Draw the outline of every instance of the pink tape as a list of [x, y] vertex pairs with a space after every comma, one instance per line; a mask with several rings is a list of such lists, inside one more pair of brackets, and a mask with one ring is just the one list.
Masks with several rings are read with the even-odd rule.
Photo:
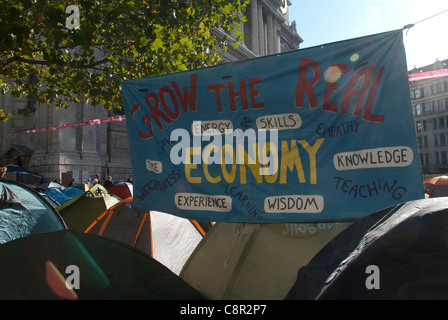
[[448, 76], [448, 69], [440, 69], [442, 70], [438, 70], [425, 72], [413, 74], [409, 74], [409, 81], [413, 81], [427, 79], [439, 77]]
[[90, 125], [103, 124], [101, 123], [117, 122], [126, 120], [124, 115], [122, 116], [118, 116], [110, 117], [102, 119], [96, 119], [90, 120], [83, 122], [72, 123], [70, 124], [65, 124], [47, 128], [41, 128], [21, 131], [13, 133], [0, 134], [0, 136], [6, 136], [20, 134], [25, 134], [39, 132], [49, 131], [67, 128], [78, 127]]
[[[7, 136], [11, 135], [32, 133], [39, 132], [55, 130], [74, 127], [79, 127], [89, 125], [93, 125], [111, 122], [125, 121], [125, 115], [122, 116], [118, 116], [101, 119], [95, 119], [83, 122], [73, 123], [69, 124], [65, 124], [53, 127], [28, 130], [21, 131], [13, 133], [0, 134], [0, 136]], [[409, 74], [409, 81], [413, 81], [433, 78], [437, 77], [448, 76], [448, 69], [442, 69], [438, 70], [413, 74]]]

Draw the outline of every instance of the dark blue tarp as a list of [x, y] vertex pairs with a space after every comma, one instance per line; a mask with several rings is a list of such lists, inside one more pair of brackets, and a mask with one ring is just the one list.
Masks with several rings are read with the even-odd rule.
[[7, 171], [5, 177], [4, 176], [5, 179], [17, 181], [24, 184], [35, 186], [39, 185], [43, 177], [43, 176], [37, 173], [29, 171], [19, 166], [10, 164], [8, 165], [7, 166]]
[[314, 257], [307, 266], [299, 270], [297, 280], [285, 299], [326, 299], [366, 300], [417, 299], [448, 299], [448, 197], [442, 197], [408, 202], [372, 214], [349, 227], [335, 238]]

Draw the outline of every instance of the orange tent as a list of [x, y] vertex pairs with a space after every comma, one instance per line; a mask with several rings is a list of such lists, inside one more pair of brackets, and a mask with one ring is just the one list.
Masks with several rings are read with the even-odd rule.
[[430, 198], [448, 196], [448, 176], [436, 176], [438, 177], [433, 177], [425, 180], [424, 182], [425, 192], [428, 194]]
[[[79, 209], [71, 213], [70, 219], [66, 221], [68, 228], [74, 231], [98, 235], [121, 241], [146, 253], [166, 266], [173, 272], [178, 274], [193, 250], [213, 224], [206, 222], [199, 222], [156, 211], [144, 211], [133, 207], [133, 197], [122, 199], [109, 196], [119, 200], [112, 205], [96, 211], [96, 215], [90, 214], [88, 210]], [[94, 198], [84, 197], [87, 207], [92, 207], [87, 203]], [[80, 221], [85, 221], [81, 225]]]

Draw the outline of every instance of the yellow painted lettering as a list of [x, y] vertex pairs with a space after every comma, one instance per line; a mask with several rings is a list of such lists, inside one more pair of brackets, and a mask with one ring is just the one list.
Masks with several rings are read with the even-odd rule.
[[[262, 159], [261, 163], [263, 164], [263, 169], [259, 169], [264, 173], [262, 173], [267, 183], [273, 183], [277, 180], [279, 163], [278, 158], [278, 151], [276, 147], [275, 143], [268, 141], [263, 145], [261, 153]], [[270, 152], [270, 157], [267, 156]]]
[[[231, 183], [235, 180], [236, 172], [236, 157], [234, 151], [233, 146], [228, 144], [225, 144], [222, 148], [222, 152], [221, 167], [224, 179], [229, 183]], [[227, 170], [226, 165], [226, 153], [230, 154], [232, 158], [231, 164], [232, 166], [230, 174]]]
[[215, 145], [209, 143], [203, 151], [203, 168], [204, 174], [208, 182], [213, 183], [218, 183], [222, 180], [220, 176], [215, 177], [211, 176], [208, 169], [209, 161], [209, 157], [212, 152], [214, 153], [219, 151], [219, 147]]
[[252, 173], [258, 184], [263, 182], [262, 176], [260, 174], [260, 167], [261, 165], [259, 161], [257, 161], [258, 157], [257, 158], [258, 143], [254, 143], [252, 147], [253, 153], [253, 157], [250, 157], [248, 153], [244, 148], [243, 144], [238, 144], [238, 149], [240, 169], [240, 184], [246, 184], [246, 164]]
[[297, 140], [308, 153], [309, 154], [310, 170], [310, 183], [312, 184], [316, 184], [317, 182], [316, 158], [316, 154], [318, 150], [322, 144], [324, 140], [324, 138], [318, 138], [312, 147], [310, 146], [306, 140]]
[[291, 149], [289, 149], [287, 141], [282, 141], [281, 152], [282, 156], [280, 170], [280, 179], [278, 183], [283, 184], [287, 183], [287, 170], [293, 171], [294, 167], [297, 169], [298, 178], [300, 183], [305, 183], [306, 181], [304, 172], [300, 156], [298, 150], [297, 145], [295, 140], [291, 140]]
[[192, 154], [199, 155], [201, 154], [201, 148], [199, 147], [187, 147], [186, 150], [185, 171], [185, 175], [188, 182], [193, 183], [201, 183], [202, 181], [201, 177], [192, 177], [191, 174], [191, 170], [193, 169], [197, 169], [197, 164], [192, 164], [190, 159]]

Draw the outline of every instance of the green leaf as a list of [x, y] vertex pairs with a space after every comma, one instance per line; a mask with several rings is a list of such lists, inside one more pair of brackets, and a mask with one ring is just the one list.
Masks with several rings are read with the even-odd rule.
[[148, 44], [149, 41], [150, 43], [150, 39], [148, 39], [144, 37], [140, 37], [140, 44], [143, 48], [144, 47]]
[[155, 51], [158, 51], [160, 49], [164, 49], [164, 42], [160, 39], [155, 39], [152, 46]]

